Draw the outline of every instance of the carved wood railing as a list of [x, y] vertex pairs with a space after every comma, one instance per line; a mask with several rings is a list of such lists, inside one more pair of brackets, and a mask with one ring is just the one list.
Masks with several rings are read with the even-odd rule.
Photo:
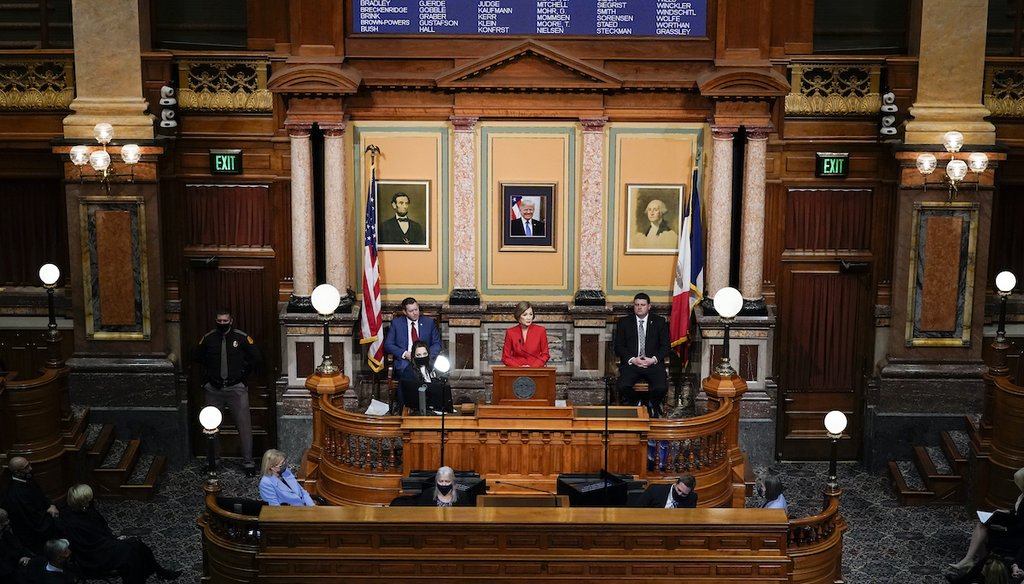
[[204, 581], [220, 583], [240, 583], [255, 582], [257, 574], [256, 556], [259, 550], [259, 517], [234, 513], [220, 507], [217, 502], [219, 485], [207, 489], [205, 510], [196, 523], [202, 535], [203, 547]]
[[39, 111], [62, 112], [68, 111], [75, 91], [73, 50], [34, 50], [25, 52], [7, 52], [0, 56], [0, 76], [4, 81], [0, 86], [0, 111]]
[[986, 61], [983, 89], [983, 103], [991, 112], [991, 116], [995, 118], [1024, 118], [1024, 61], [1019, 58], [1008, 58], [988, 57]]
[[693, 474], [698, 480], [697, 486], [701, 506], [730, 506], [735, 495], [731, 477], [730, 447], [727, 430], [734, 408], [732, 399], [724, 399], [720, 408], [703, 415], [680, 420], [660, 419], [651, 420], [648, 447], [648, 479], [670, 478], [685, 473]]
[[[401, 477], [411, 470], [437, 468], [440, 451], [440, 420], [436, 417], [413, 417], [369, 416], [343, 410], [332, 396], [317, 396], [314, 411], [314, 437], [304, 468], [308, 486], [335, 504], [360, 505], [383, 505], [401, 493]], [[597, 473], [603, 466], [603, 419], [584, 408], [546, 412], [548, 418], [527, 408], [505, 408], [509, 411], [485, 416], [450, 416], [446, 428], [446, 464], [464, 470], [473, 469], [490, 478], [528, 483], [549, 490], [560, 473]], [[609, 439], [609, 470], [657, 481], [691, 472], [697, 479], [701, 506], [718, 507], [742, 506], [743, 485], [735, 480], [728, 428], [736, 412], [733, 399], [723, 399], [720, 407], [704, 415], [684, 420], [649, 420], [635, 415], [611, 419]]]
[[794, 61], [790, 64], [791, 93], [785, 98], [785, 111], [787, 116], [877, 116], [881, 106], [880, 83], [882, 64], [878, 59], [852, 59], [844, 57], [835, 59], [822, 58]]
[[267, 84], [270, 70], [269, 56], [250, 53], [232, 55], [223, 53], [189, 53], [187, 57], [177, 57], [176, 62], [178, 73], [178, 105], [182, 111], [195, 112], [225, 112], [268, 113], [272, 112], [273, 98]]
[[839, 492], [832, 494], [826, 494], [824, 510], [817, 515], [790, 520], [787, 536], [787, 546], [788, 554], [792, 560], [792, 583], [797, 584], [831, 584], [842, 581], [842, 556], [843, 536], [847, 528], [846, 522], [839, 510]]
[[992, 427], [988, 453], [988, 476], [986, 493], [980, 502], [983, 509], [1010, 508], [1021, 493], [1013, 481], [1013, 474], [1024, 465], [1024, 445], [1020, 439], [1024, 429], [1024, 386], [1015, 384], [1006, 376], [994, 377], [991, 395], [995, 405], [991, 408], [992, 416]]
[[314, 444], [319, 446], [319, 460], [310, 461], [307, 476], [315, 481], [315, 492], [336, 504], [386, 504], [400, 493], [400, 482], [403, 471], [401, 417], [371, 416], [347, 411], [335, 403], [330, 395], [314, 397], [319, 401], [319, 412], [315, 409], [314, 414], [320, 417], [320, 424], [313, 424], [322, 435], [313, 437]]

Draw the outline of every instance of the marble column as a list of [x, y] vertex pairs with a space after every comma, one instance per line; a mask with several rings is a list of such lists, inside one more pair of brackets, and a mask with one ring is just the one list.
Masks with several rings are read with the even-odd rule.
[[995, 127], [985, 119], [991, 113], [982, 103], [987, 25], [988, 0], [922, 0], [918, 72], [916, 100], [909, 112], [913, 119], [906, 124], [905, 140], [907, 144], [941, 144], [944, 133], [950, 130], [961, 131], [966, 145], [995, 145]]
[[481, 301], [476, 285], [477, 269], [476, 246], [476, 236], [478, 229], [476, 218], [476, 140], [475, 127], [478, 117], [450, 117], [454, 128], [453, 165], [453, 231], [452, 236], [454, 267], [454, 287], [449, 303], [459, 305], [478, 305]]
[[722, 126], [712, 126], [713, 139], [712, 154], [711, 185], [709, 197], [710, 216], [708, 235], [707, 267], [706, 271], [708, 298], [709, 302], [718, 290], [729, 285], [731, 250], [733, 163], [733, 146], [736, 127]]
[[748, 140], [745, 153], [744, 182], [742, 213], [742, 234], [740, 264], [740, 288], [744, 301], [744, 310], [764, 311], [766, 305], [763, 296], [764, 232], [765, 208], [767, 138], [771, 128], [763, 127], [746, 128]]
[[109, 0], [104, 2], [91, 2], [77, 1], [71, 3], [73, 28], [75, 43], [75, 97], [70, 106], [74, 113], [64, 119], [64, 137], [70, 139], [93, 139], [93, 127], [99, 122], [113, 123], [115, 140], [145, 140], [154, 138], [152, 117], [146, 113], [148, 105], [142, 94], [141, 56], [138, 0]]
[[604, 306], [605, 296], [602, 290], [602, 281], [604, 261], [602, 253], [603, 203], [602, 199], [604, 163], [604, 129], [607, 122], [606, 116], [599, 118], [580, 118], [583, 131], [582, 188], [579, 208], [587, 210], [581, 217], [579, 240], [580, 263], [579, 268], [579, 288], [575, 297], [575, 305]]
[[326, 281], [337, 288], [342, 294], [342, 308], [354, 302], [354, 293], [350, 288], [351, 267], [349, 250], [353, 231], [345, 188], [346, 178], [344, 143], [346, 123], [338, 124], [319, 124], [324, 133], [324, 192]]
[[290, 140], [291, 189], [291, 214], [293, 290], [288, 307], [289, 311], [298, 312], [312, 311], [310, 296], [315, 283], [315, 244], [313, 200], [312, 155], [310, 136], [311, 124], [286, 124]]

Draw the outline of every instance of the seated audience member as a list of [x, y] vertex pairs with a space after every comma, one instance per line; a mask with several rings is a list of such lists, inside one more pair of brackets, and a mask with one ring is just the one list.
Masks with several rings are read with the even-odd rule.
[[970, 580], [961, 580], [985, 557], [991, 549], [1018, 550], [1024, 543], [1024, 467], [1014, 473], [1014, 482], [1021, 492], [1011, 510], [994, 513], [986, 523], [976, 522], [968, 549], [963, 559], [949, 566], [954, 569], [954, 574], [947, 576], [947, 580], [953, 582]]
[[67, 508], [60, 515], [61, 525], [73, 547], [76, 567], [85, 575], [117, 572], [125, 584], [142, 584], [154, 573], [160, 580], [176, 580], [182, 572], [163, 568], [159, 565], [149, 547], [138, 539], [115, 536], [104, 518], [95, 507], [93, 490], [86, 484], [77, 484], [68, 489]]
[[469, 504], [469, 500], [465, 498], [460, 497], [455, 482], [455, 477], [453, 469], [447, 466], [439, 468], [435, 476], [435, 482], [434, 486], [424, 489], [419, 498], [419, 506], [435, 506], [440, 507], [465, 506]]
[[34, 570], [28, 581], [38, 584], [72, 584], [77, 581], [67, 570], [68, 561], [71, 555], [70, 545], [68, 539], [52, 539], [45, 542], [43, 549], [46, 562]]
[[27, 459], [17, 456], [10, 459], [8, 466], [11, 476], [6, 495], [1, 506], [6, 509], [14, 532], [26, 547], [33, 550], [41, 550], [44, 542], [58, 537], [59, 533], [57, 522], [58, 510], [49, 500], [41, 488], [34, 480], [32, 474], [32, 466]]
[[783, 494], [784, 487], [780, 479], [774, 475], [768, 475], [758, 480], [755, 486], [756, 494], [765, 500], [760, 506], [762, 508], [787, 510], [787, 502]]
[[15, 535], [11, 526], [9, 515], [6, 510], [0, 508], [0, 582], [24, 582], [27, 568], [32, 560], [36, 557]]
[[406, 403], [406, 396], [416, 395], [419, 387], [436, 379], [431, 358], [427, 344], [423, 341], [417, 340], [412, 344], [413, 365], [406, 370], [406, 375], [399, 381], [399, 391], [396, 397], [398, 410], [400, 414], [406, 405], [415, 409], [419, 406], [415, 403]]
[[690, 474], [684, 474], [677, 478], [674, 484], [652, 484], [647, 487], [640, 499], [638, 506], [650, 508], [696, 508], [698, 495], [695, 489], [696, 479]]
[[284, 452], [274, 449], [269, 449], [264, 454], [261, 467], [262, 475], [259, 484], [260, 497], [271, 506], [287, 505], [292, 506], [315, 506], [310, 494], [300, 486], [291, 470], [286, 467], [286, 456]]
[[526, 301], [520, 301], [513, 312], [517, 324], [506, 330], [502, 355], [502, 362], [508, 367], [545, 367], [549, 359], [549, 350], [545, 328], [539, 325], [533, 324], [535, 316], [532, 304]]

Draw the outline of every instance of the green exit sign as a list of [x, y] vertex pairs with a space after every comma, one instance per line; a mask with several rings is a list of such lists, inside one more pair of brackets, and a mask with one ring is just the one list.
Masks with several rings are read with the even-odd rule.
[[816, 152], [816, 169], [815, 176], [819, 178], [847, 178], [849, 171], [849, 153], [825, 152]]
[[212, 149], [209, 151], [210, 159], [210, 168], [211, 174], [241, 174], [243, 170], [242, 161], [242, 153], [241, 149]]

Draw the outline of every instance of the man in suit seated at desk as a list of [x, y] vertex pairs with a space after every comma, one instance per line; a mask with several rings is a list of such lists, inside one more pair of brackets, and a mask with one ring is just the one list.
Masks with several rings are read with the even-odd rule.
[[638, 405], [639, 398], [633, 388], [637, 382], [644, 381], [648, 383], [647, 405], [650, 417], [654, 418], [662, 415], [661, 406], [668, 389], [666, 367], [665, 362], [671, 350], [668, 325], [665, 319], [650, 312], [651, 306], [650, 297], [642, 292], [635, 295], [633, 303], [633, 314], [619, 319], [616, 326], [614, 341], [614, 351], [620, 362], [617, 388], [623, 405]]
[[695, 489], [696, 479], [690, 474], [684, 474], [677, 478], [674, 484], [650, 484], [641, 497], [637, 506], [648, 508], [696, 508], [698, 496]]

